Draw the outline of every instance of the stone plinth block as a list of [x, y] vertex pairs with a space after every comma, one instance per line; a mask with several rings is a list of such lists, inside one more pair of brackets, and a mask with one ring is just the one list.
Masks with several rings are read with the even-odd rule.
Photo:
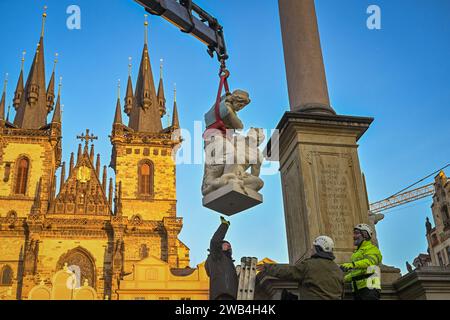
[[262, 203], [263, 199], [262, 195], [250, 189], [245, 188], [245, 192], [242, 187], [236, 183], [230, 183], [210, 193], [203, 198], [203, 206], [228, 216], [230, 216], [251, 208]]
[[290, 263], [294, 264], [306, 258], [310, 251], [314, 239], [320, 235], [328, 235], [334, 240], [336, 263], [348, 262], [354, 249], [353, 242], [353, 227], [360, 223], [368, 223], [368, 211], [369, 207], [365, 192], [357, 150], [358, 146], [357, 142], [368, 128], [373, 119], [369, 118], [329, 115], [317, 115], [292, 112], [287, 112], [277, 127], [280, 131], [279, 152], [289, 256]]

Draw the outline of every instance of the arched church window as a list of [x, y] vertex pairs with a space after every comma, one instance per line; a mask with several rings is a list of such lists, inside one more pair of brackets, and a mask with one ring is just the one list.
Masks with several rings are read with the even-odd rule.
[[15, 193], [25, 195], [26, 193], [28, 179], [29, 171], [29, 161], [26, 157], [21, 157], [17, 163], [16, 178]]
[[77, 281], [76, 288], [82, 286], [84, 279], [88, 280], [89, 285], [95, 288], [96, 284], [96, 271], [95, 262], [93, 256], [86, 250], [80, 247], [71, 250], [65, 254], [60, 257], [57, 264], [57, 270], [61, 270], [67, 264], [68, 269], [75, 273]]
[[152, 162], [148, 161], [144, 161], [146, 162], [142, 162], [139, 166], [139, 194], [145, 196], [149, 196], [153, 195], [153, 179], [154, 173], [153, 166]]
[[13, 271], [11, 267], [7, 265], [2, 268], [0, 278], [0, 285], [7, 286], [11, 285], [13, 280]]

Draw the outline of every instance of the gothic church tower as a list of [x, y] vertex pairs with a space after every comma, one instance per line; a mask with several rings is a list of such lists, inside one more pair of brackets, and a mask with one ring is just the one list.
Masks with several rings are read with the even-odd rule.
[[[176, 168], [173, 155], [181, 142], [181, 138], [175, 133], [179, 127], [177, 115], [172, 125], [167, 128], [163, 128], [161, 119], [166, 112], [163, 82], [161, 75], [158, 91], [156, 91], [150, 61], [147, 37], [147, 22], [145, 22], [145, 41], [135, 90], [133, 94], [133, 83], [131, 77], [131, 67], [127, 84], [124, 110], [129, 118], [128, 126], [123, 124], [120, 100], [117, 101], [116, 109], [111, 138], [113, 149], [111, 163], [116, 175], [116, 184], [121, 186], [121, 205], [117, 214], [132, 217], [132, 221], [140, 221], [135, 231], [129, 233], [129, 245], [135, 245], [146, 233], [151, 234], [154, 230], [159, 235], [147, 244], [151, 254], [166, 262], [173, 268], [183, 268], [189, 265], [189, 250], [177, 237], [182, 227], [182, 219], [177, 217], [176, 206]], [[174, 114], [178, 114], [175, 106]]]

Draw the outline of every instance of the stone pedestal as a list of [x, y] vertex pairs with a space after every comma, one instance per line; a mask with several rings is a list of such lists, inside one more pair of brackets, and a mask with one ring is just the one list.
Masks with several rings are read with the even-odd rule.
[[288, 242], [289, 262], [293, 264], [307, 257], [312, 246], [312, 242], [318, 235], [328, 235], [335, 241], [335, 248], [336, 262], [340, 263], [348, 261], [354, 249], [352, 235], [354, 226], [359, 223], [368, 223], [368, 206], [365, 198], [363, 182], [357, 150], [357, 142], [367, 129], [373, 120], [372, 118], [287, 112], [283, 117], [278, 127], [280, 131], [279, 152], [286, 226]]
[[[255, 300], [283, 300], [283, 291], [298, 296], [299, 294], [298, 285], [297, 281], [279, 279], [268, 275], [264, 273], [259, 273], [256, 279]], [[381, 267], [382, 277], [382, 281], [381, 300], [397, 300], [401, 299], [396, 288], [399, 287], [397, 283], [401, 275], [399, 269], [382, 265]], [[353, 296], [351, 283], [345, 283], [345, 289], [344, 300], [353, 300]], [[402, 281], [400, 287], [405, 288], [409, 286], [411, 281]], [[446, 282], [450, 284], [450, 280]], [[411, 298], [417, 298], [411, 296]]]
[[241, 186], [236, 183], [230, 182], [230, 183], [210, 193], [203, 198], [203, 206], [228, 216], [230, 216], [253, 207], [262, 203], [263, 199], [262, 195], [248, 188], [243, 189]]
[[450, 267], [423, 267], [412, 272], [407, 274], [399, 279], [393, 284], [401, 300], [450, 300]]

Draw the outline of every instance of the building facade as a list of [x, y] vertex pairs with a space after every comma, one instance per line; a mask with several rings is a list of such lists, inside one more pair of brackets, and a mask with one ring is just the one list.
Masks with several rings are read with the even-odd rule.
[[[176, 102], [174, 107], [171, 127], [163, 128], [161, 120], [166, 111], [162, 77], [156, 92], [150, 61], [147, 41], [144, 45], [135, 91], [130, 72], [124, 104], [129, 120], [128, 126], [123, 123], [120, 97], [118, 97], [111, 135], [112, 153], [110, 164], [116, 175], [108, 179], [106, 166], [102, 167], [100, 155], [95, 156], [94, 145], [90, 142], [98, 138], [87, 132], [78, 137], [81, 141], [76, 155], [72, 152], [68, 167], [62, 160], [61, 86], [55, 95], [55, 67], [48, 85], [45, 79], [44, 36], [43, 30], [27, 79], [24, 85], [23, 62], [14, 97], [15, 119], [9, 122], [9, 114], [5, 117], [5, 88], [0, 107], [0, 185], [0, 298], [28, 299], [31, 291], [37, 287], [49, 292], [54, 275], [66, 269], [77, 275], [77, 287], [88, 286], [96, 291], [97, 299], [119, 299], [119, 292], [125, 292], [130, 278], [141, 277], [134, 272], [139, 270], [142, 261], [158, 261], [171, 273], [170, 288], [177, 292], [177, 282], [184, 289], [187, 277], [193, 282], [199, 279], [198, 291], [190, 297], [188, 293], [179, 297], [194, 298], [208, 294], [203, 277], [192, 278], [193, 273], [203, 274], [203, 270], [191, 269], [190, 274], [182, 271], [189, 267], [189, 248], [177, 238], [184, 222], [177, 216], [176, 201], [176, 168], [173, 156], [183, 140], [177, 133], [179, 123]], [[166, 287], [166, 280], [161, 280], [149, 290], [155, 290], [148, 298], [158, 298], [158, 286]], [[126, 299], [141, 298], [140, 294], [127, 293]], [[165, 291], [164, 296], [178, 297]], [[60, 177], [58, 190], [57, 173]], [[49, 115], [52, 120], [47, 124]]]
[[426, 221], [426, 235], [428, 243], [428, 250], [430, 257], [432, 266], [446, 266], [450, 265], [450, 186], [450, 180], [442, 170], [435, 178], [435, 193], [433, 197], [433, 202], [431, 207], [434, 223], [434, 228], [428, 218]]

